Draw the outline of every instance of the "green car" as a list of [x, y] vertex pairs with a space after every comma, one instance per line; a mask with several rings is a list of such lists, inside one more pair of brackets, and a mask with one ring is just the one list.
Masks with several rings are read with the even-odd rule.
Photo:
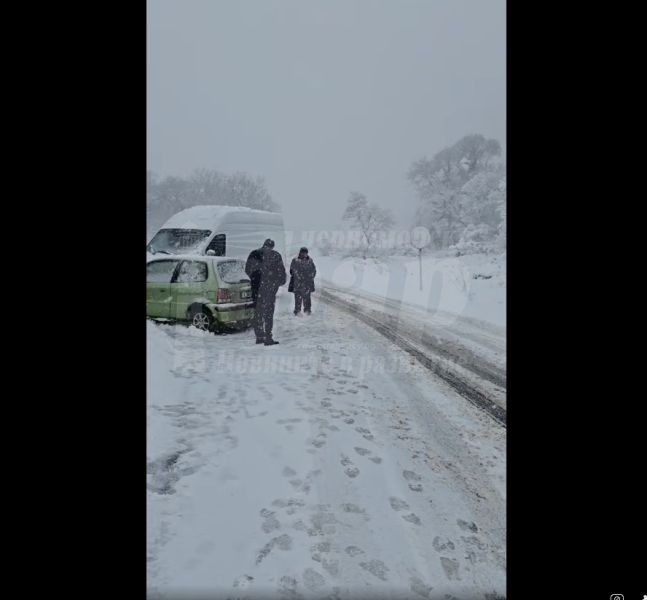
[[173, 255], [157, 257], [147, 261], [147, 316], [156, 319], [189, 322], [197, 328], [209, 331], [217, 331], [225, 329], [242, 329], [250, 326], [254, 314], [254, 307], [251, 294], [251, 283], [244, 270], [245, 264], [243, 260], [224, 257]]

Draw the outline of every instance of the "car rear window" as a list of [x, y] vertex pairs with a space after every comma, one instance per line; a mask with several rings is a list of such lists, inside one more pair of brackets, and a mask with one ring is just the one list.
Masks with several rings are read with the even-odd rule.
[[250, 281], [244, 270], [245, 264], [243, 260], [233, 260], [229, 261], [218, 262], [216, 265], [219, 277], [224, 283], [246, 283]]

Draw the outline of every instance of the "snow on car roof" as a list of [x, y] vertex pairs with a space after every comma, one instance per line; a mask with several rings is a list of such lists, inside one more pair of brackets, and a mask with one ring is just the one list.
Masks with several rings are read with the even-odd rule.
[[161, 252], [155, 254], [147, 253], [147, 262], [150, 262], [154, 260], [162, 260], [166, 259], [175, 260], [202, 260], [202, 261], [210, 259], [216, 262], [236, 261], [245, 263], [244, 259], [230, 256], [213, 256], [201, 254], [166, 254]]
[[215, 224], [229, 216], [240, 215], [255, 215], [255, 220], [259, 220], [273, 224], [282, 224], [282, 218], [279, 213], [275, 213], [243, 207], [237, 207], [218, 205], [199, 205], [178, 212], [165, 222], [161, 229], [177, 228], [190, 229], [206, 229], [211, 230]]

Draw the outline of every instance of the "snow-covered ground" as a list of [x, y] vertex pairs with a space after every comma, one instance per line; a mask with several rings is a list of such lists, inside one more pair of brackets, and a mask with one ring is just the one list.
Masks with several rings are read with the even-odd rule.
[[[147, 324], [148, 354], [148, 584], [150, 597], [193, 597], [201, 592], [215, 598], [492, 598], [505, 595], [505, 430], [369, 327], [332, 306], [321, 303], [314, 293], [312, 317], [295, 317], [290, 313], [293, 296], [282, 289], [278, 296], [274, 332], [280, 346], [255, 345], [253, 331], [218, 337], [181, 326]], [[334, 267], [331, 258], [316, 258], [320, 274], [342, 285], [348, 266]], [[416, 300], [406, 283], [407, 301]]]
[[317, 256], [316, 252], [312, 252], [321, 280], [337, 288], [399, 301], [426, 309], [430, 313], [440, 311], [484, 321], [505, 327], [506, 321], [506, 253], [494, 255], [476, 254], [456, 257], [444, 255], [422, 255], [422, 290], [420, 290], [420, 266], [417, 256], [393, 256], [382, 259], [343, 258], [336, 256]]

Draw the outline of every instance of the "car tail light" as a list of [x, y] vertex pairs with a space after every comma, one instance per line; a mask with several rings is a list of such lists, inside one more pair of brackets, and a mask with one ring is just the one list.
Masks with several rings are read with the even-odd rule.
[[217, 301], [218, 303], [222, 303], [231, 302], [231, 295], [229, 290], [220, 288], [217, 293]]

